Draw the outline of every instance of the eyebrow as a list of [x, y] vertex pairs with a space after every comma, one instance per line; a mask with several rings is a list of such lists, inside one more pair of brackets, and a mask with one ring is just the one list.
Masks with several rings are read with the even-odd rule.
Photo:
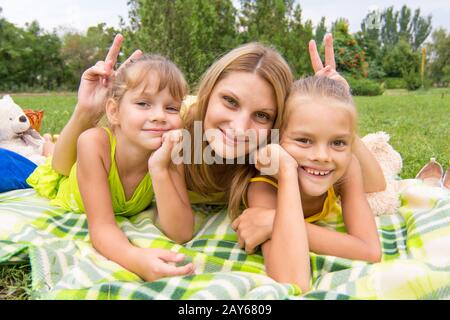
[[[225, 88], [227, 89], [223, 89], [221, 93], [223, 95], [229, 95], [238, 102], [239, 105], [240, 103], [240, 99], [239, 99], [237, 94], [235, 94], [231, 89]], [[277, 111], [275, 106], [275, 108], [265, 107], [266, 108], [262, 108], [258, 111], [269, 111], [273, 113], [276, 113]]]
[[[302, 135], [312, 137], [314, 136], [314, 134], [304, 131], [300, 131], [298, 130], [293, 132], [292, 131], [291, 135]], [[351, 136], [351, 134], [345, 133], [339, 133], [335, 135], [333, 135], [333, 137], [334, 139], [339, 138], [350, 138]]]

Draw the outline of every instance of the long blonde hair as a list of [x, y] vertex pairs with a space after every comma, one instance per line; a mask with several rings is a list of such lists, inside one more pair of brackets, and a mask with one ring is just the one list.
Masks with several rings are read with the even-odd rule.
[[[285, 103], [285, 99], [293, 79], [291, 70], [286, 62], [276, 50], [258, 43], [250, 43], [232, 50], [216, 62], [209, 68], [200, 81], [196, 103], [191, 107], [185, 120], [185, 125], [193, 138], [195, 120], [204, 122], [210, 97], [213, 90], [218, 82], [234, 72], [247, 72], [257, 74], [273, 88], [276, 97], [277, 109], [277, 116], [274, 121], [273, 128], [278, 129], [280, 126]], [[202, 164], [196, 164], [192, 162], [186, 166], [186, 182], [189, 189], [203, 195], [216, 192], [225, 192], [228, 197], [228, 207], [231, 218], [235, 218], [240, 212], [240, 207], [242, 196], [246, 192], [249, 179], [257, 173], [253, 165], [247, 164], [235, 164], [227, 166], [226, 178], [215, 176], [213, 172], [215, 165], [208, 165], [202, 161]], [[202, 154], [207, 145], [207, 142], [202, 142]], [[192, 154], [196, 154], [194, 149]], [[226, 179], [231, 176], [231, 179]]]

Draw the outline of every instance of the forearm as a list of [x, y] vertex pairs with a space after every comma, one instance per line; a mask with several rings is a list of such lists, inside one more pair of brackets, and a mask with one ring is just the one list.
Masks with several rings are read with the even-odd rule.
[[77, 113], [77, 107], [68, 122], [63, 129], [56, 143], [52, 160], [52, 166], [54, 170], [61, 174], [68, 176], [73, 165], [76, 161], [77, 153], [77, 141], [80, 135], [86, 130], [95, 126], [91, 119], [86, 118], [82, 113]]
[[371, 242], [363, 240], [355, 236], [349, 234], [327, 229], [310, 223], [306, 223], [306, 229], [309, 243], [309, 247], [312, 252], [323, 255], [330, 255], [355, 260], [361, 260], [371, 262], [379, 262], [381, 258], [381, 249], [378, 241]]
[[363, 178], [363, 182], [364, 190], [367, 193], [378, 192], [386, 190], [386, 183], [383, 172], [378, 162], [370, 151], [359, 137], [355, 137], [353, 152], [359, 161], [361, 168]]
[[136, 257], [139, 256], [135, 253], [140, 249], [131, 244], [126, 236], [120, 228], [115, 224], [106, 224], [100, 224], [89, 228], [89, 232], [93, 246], [97, 251], [108, 259], [117, 263], [126, 269], [134, 273], [139, 274], [140, 272]]
[[301, 201], [297, 175], [296, 172], [283, 171], [279, 177], [279, 183], [277, 208], [272, 235], [270, 242], [270, 249], [267, 256], [266, 265], [268, 274], [276, 280], [280, 282], [286, 282], [299, 284], [303, 292], [309, 291], [310, 273], [309, 250]]
[[183, 201], [175, 186], [168, 170], [159, 170], [151, 173], [153, 187], [155, 194], [156, 201], [158, 212], [158, 218], [162, 231], [171, 239], [179, 243], [184, 243], [192, 239], [194, 228], [194, 216], [189, 202]]

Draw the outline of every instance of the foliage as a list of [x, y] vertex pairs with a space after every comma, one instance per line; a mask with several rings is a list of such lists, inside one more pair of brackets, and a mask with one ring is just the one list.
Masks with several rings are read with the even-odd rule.
[[[119, 63], [137, 49], [162, 54], [174, 61], [184, 73], [192, 88], [211, 64], [220, 56], [239, 45], [253, 41], [258, 41], [274, 47], [286, 58], [296, 78], [312, 73], [308, 47], [309, 40], [315, 39], [323, 57], [323, 38], [327, 31], [325, 16], [314, 26], [311, 20], [304, 19], [301, 5], [295, 0], [128, 0], [129, 16], [126, 25], [123, 18], [119, 31], [102, 23], [92, 27], [83, 33], [72, 30], [64, 30], [58, 33], [43, 31], [35, 20], [21, 29], [0, 16], [0, 75], [2, 79], [0, 90], [15, 91], [76, 90], [82, 72], [104, 57], [116, 33], [121, 32], [126, 36]], [[419, 8], [414, 10], [404, 5], [398, 12], [392, 6], [380, 11], [370, 11], [361, 23], [361, 31], [351, 35], [348, 21], [341, 18], [333, 23], [331, 30], [334, 36], [334, 45], [337, 69], [356, 78], [369, 78], [382, 82], [384, 77], [406, 78], [413, 88], [415, 75], [420, 65], [420, 58], [418, 54], [431, 31], [431, 16], [422, 16]], [[423, 86], [431, 80], [445, 87], [450, 81], [449, 34], [444, 30], [433, 32], [433, 42], [428, 45], [428, 55]]]
[[404, 80], [406, 84], [406, 88], [411, 91], [419, 89], [421, 87], [422, 83], [420, 75], [417, 71], [413, 70], [408, 70], [410, 71], [405, 71], [403, 75], [403, 80]]
[[418, 50], [431, 32], [431, 15], [423, 18], [420, 13], [420, 8], [415, 9], [413, 17], [411, 9], [404, 5], [403, 5], [400, 11], [395, 11], [393, 6], [385, 9], [382, 15], [381, 40], [384, 47], [393, 47], [398, 41], [402, 39], [406, 41], [410, 44], [413, 51]]
[[343, 72], [348, 73], [356, 77], [367, 77], [368, 73], [368, 65], [365, 59], [365, 52], [359, 45], [357, 41], [353, 35], [349, 33], [349, 23], [346, 19], [342, 18], [336, 21], [333, 25], [332, 30], [334, 37], [334, 46], [337, 69]]
[[420, 53], [413, 51], [409, 43], [405, 40], [401, 39], [396, 45], [385, 53], [382, 65], [387, 75], [391, 77], [398, 77], [402, 76], [406, 73], [415, 72], [419, 72], [420, 60]]
[[389, 77], [384, 79], [384, 88], [389, 89], [405, 89], [406, 87], [406, 83], [404, 79], [403, 78], [399, 78]]
[[428, 70], [428, 74], [430, 78], [440, 86], [448, 86], [450, 82], [450, 34], [444, 29], [441, 28], [434, 31], [432, 35], [432, 42], [428, 46], [428, 60], [430, 61]]
[[73, 90], [77, 88], [82, 73], [88, 68], [95, 64], [98, 60], [103, 60], [107, 53], [111, 44], [111, 41], [117, 32], [114, 28], [107, 27], [105, 23], [101, 23], [88, 29], [85, 35], [81, 33], [70, 31], [65, 33], [62, 38], [63, 44], [61, 50], [61, 57], [64, 62], [64, 81], [67, 87]]
[[[235, 8], [230, 0], [171, 0], [162, 2], [158, 0], [129, 0], [131, 8], [129, 13], [131, 24], [127, 34], [131, 40], [126, 43], [126, 47], [139, 48], [144, 51], [159, 53], [168, 57], [174, 61], [185, 74], [188, 82], [192, 84], [196, 82], [200, 76], [218, 56], [236, 46]], [[128, 48], [128, 53], [132, 52]]]
[[61, 46], [61, 42], [56, 34], [44, 32], [36, 21], [27, 24], [25, 28], [19, 28], [2, 18], [0, 18], [0, 77], [2, 80], [0, 84], [0, 90], [21, 90], [38, 87], [49, 89], [53, 89], [62, 85], [62, 60], [59, 54]]
[[412, 72], [411, 70], [416, 70], [416, 55], [431, 31], [431, 15], [424, 17], [422, 16], [419, 8], [413, 11], [405, 5], [399, 11], [395, 11], [393, 6], [387, 8], [382, 11], [370, 11], [363, 20], [361, 26], [361, 31], [356, 34], [356, 38], [365, 52], [367, 61], [369, 65], [369, 77], [375, 79], [379, 79], [383, 77], [383, 73], [389, 77], [402, 77], [405, 72]]
[[358, 96], [375, 96], [383, 94], [383, 90], [381, 86], [375, 81], [368, 79], [357, 79], [350, 77], [345, 78], [348, 82], [350, 86], [353, 95]]

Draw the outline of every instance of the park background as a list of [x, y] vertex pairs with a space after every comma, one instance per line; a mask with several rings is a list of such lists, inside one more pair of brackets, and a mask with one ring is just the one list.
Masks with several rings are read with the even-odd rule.
[[[330, 22], [323, 16], [317, 24], [303, 16], [302, 1], [286, 0], [128, 0], [128, 16], [121, 17], [119, 26], [111, 26], [103, 22], [90, 26], [84, 31], [66, 27], [49, 30], [40, 26], [41, 21], [33, 20], [22, 26], [7, 20], [7, 12], [0, 12], [0, 95], [9, 93], [23, 109], [45, 110], [41, 132], [59, 133], [69, 118], [76, 103], [76, 92], [82, 72], [106, 56], [115, 34], [121, 33], [126, 37], [118, 63], [122, 62], [136, 49], [166, 55], [176, 63], [185, 74], [193, 94], [200, 77], [216, 59], [231, 49], [246, 42], [257, 41], [272, 45], [285, 57], [297, 78], [312, 74], [308, 51], [308, 40], [315, 39], [323, 53], [322, 39], [327, 32], [333, 33], [337, 69], [349, 81], [359, 112], [359, 127], [360, 135], [384, 130], [391, 135], [391, 144], [403, 157], [402, 178], [413, 178], [418, 171], [432, 156], [445, 166], [450, 165], [450, 33], [443, 26], [434, 26], [432, 14], [423, 14], [420, 7], [412, 7], [407, 4], [368, 9], [357, 31], [350, 31], [350, 25], [356, 23], [343, 17]], [[31, 279], [29, 265], [0, 266], [0, 299], [27, 299]]]

